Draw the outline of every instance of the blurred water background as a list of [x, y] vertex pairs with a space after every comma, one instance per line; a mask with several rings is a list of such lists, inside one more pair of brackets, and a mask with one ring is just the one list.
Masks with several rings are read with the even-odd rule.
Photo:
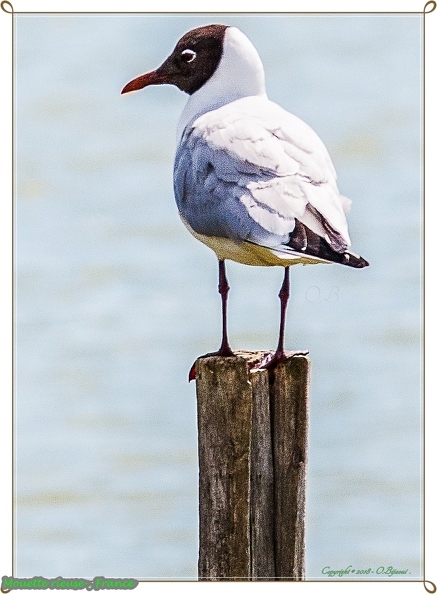
[[[187, 383], [187, 373], [196, 356], [217, 348], [221, 336], [216, 256], [187, 233], [178, 217], [172, 190], [172, 168], [177, 120], [187, 98], [174, 87], [154, 87], [122, 97], [119, 90], [132, 78], [161, 64], [184, 31], [214, 22], [239, 26], [255, 44], [265, 65], [269, 97], [308, 122], [326, 142], [337, 169], [341, 192], [354, 200], [349, 218], [354, 250], [372, 262], [370, 268], [359, 271], [338, 266], [294, 267], [291, 275], [292, 293], [288, 319], [287, 348], [309, 348], [312, 364], [311, 413], [307, 539], [307, 576], [322, 579], [322, 569], [396, 567], [412, 578], [421, 577], [421, 18], [417, 16], [147, 16], [16, 16], [16, 152], [17, 160], [16, 243], [16, 566], [15, 576], [127, 576], [139, 578], [197, 578], [197, 448], [195, 386]], [[282, 270], [253, 268], [230, 263], [230, 339], [234, 348], [259, 349], [276, 347]]]

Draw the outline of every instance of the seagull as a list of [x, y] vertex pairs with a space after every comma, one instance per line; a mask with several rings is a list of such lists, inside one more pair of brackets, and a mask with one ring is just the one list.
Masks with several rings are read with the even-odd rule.
[[[253, 266], [284, 266], [284, 278], [279, 294], [281, 308], [278, 346], [275, 352], [269, 352], [256, 367], [271, 369], [285, 360], [284, 341], [286, 310], [290, 292], [289, 266], [299, 264], [336, 263], [355, 268], [368, 267], [368, 261], [348, 250], [351, 244], [346, 218], [351, 201], [339, 193], [334, 167], [325, 145], [309, 125], [267, 98], [264, 69], [258, 52], [248, 38], [236, 27], [216, 24], [193, 29], [183, 35], [170, 55], [159, 68], [135, 78], [122, 89], [122, 93], [136, 91], [150, 85], [173, 84], [189, 96], [177, 127], [177, 146], [174, 164], [174, 193], [180, 217], [190, 233], [216, 253], [219, 266], [219, 292], [222, 304], [222, 341], [218, 352], [208, 354], [226, 357], [236, 356], [229, 345], [227, 327], [227, 302], [229, 287], [225, 267], [226, 259]], [[194, 365], [188, 378], [195, 379]]]

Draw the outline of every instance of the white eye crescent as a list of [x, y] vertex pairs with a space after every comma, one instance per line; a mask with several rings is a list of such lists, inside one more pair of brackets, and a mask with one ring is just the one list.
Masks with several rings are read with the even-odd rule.
[[189, 63], [191, 63], [196, 57], [196, 52], [193, 52], [195, 51], [188, 49], [186, 49], [182, 51], [181, 56], [183, 56], [184, 62]]

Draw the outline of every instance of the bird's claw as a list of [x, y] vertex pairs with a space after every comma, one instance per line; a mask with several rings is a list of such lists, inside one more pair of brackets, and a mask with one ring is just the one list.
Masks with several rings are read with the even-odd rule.
[[277, 351], [275, 352], [269, 352], [257, 363], [252, 363], [250, 366], [251, 371], [266, 369], [270, 371], [274, 370], [279, 364], [285, 362], [291, 357], [302, 355], [304, 356], [308, 355], [309, 351], [308, 350], [296, 351], [292, 352], [288, 351]]
[[[236, 357], [237, 355], [231, 350], [229, 346], [222, 347], [218, 351], [210, 353], [203, 355], [198, 358], [204, 358], [217, 356], [218, 357]], [[196, 360], [191, 367], [188, 376], [189, 383], [190, 382], [196, 379]]]
[[189, 382], [190, 382], [196, 379], [196, 362], [194, 362], [190, 369], [188, 376], [188, 378]]
[[252, 366], [251, 365], [251, 370], [256, 370], [265, 369], [272, 370], [279, 364], [285, 361], [287, 357], [283, 351], [281, 352], [276, 351], [275, 353], [269, 352], [262, 358], [260, 362], [256, 363]]

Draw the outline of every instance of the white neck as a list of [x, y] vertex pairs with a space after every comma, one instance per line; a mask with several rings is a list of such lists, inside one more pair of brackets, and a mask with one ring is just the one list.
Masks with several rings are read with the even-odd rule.
[[186, 126], [203, 114], [240, 98], [250, 96], [266, 96], [264, 70], [261, 60], [255, 48], [246, 36], [238, 29], [230, 26], [226, 31], [223, 46], [223, 53], [219, 65], [213, 75], [200, 89], [190, 96], [181, 115], [178, 126], [177, 133], [178, 143]]

